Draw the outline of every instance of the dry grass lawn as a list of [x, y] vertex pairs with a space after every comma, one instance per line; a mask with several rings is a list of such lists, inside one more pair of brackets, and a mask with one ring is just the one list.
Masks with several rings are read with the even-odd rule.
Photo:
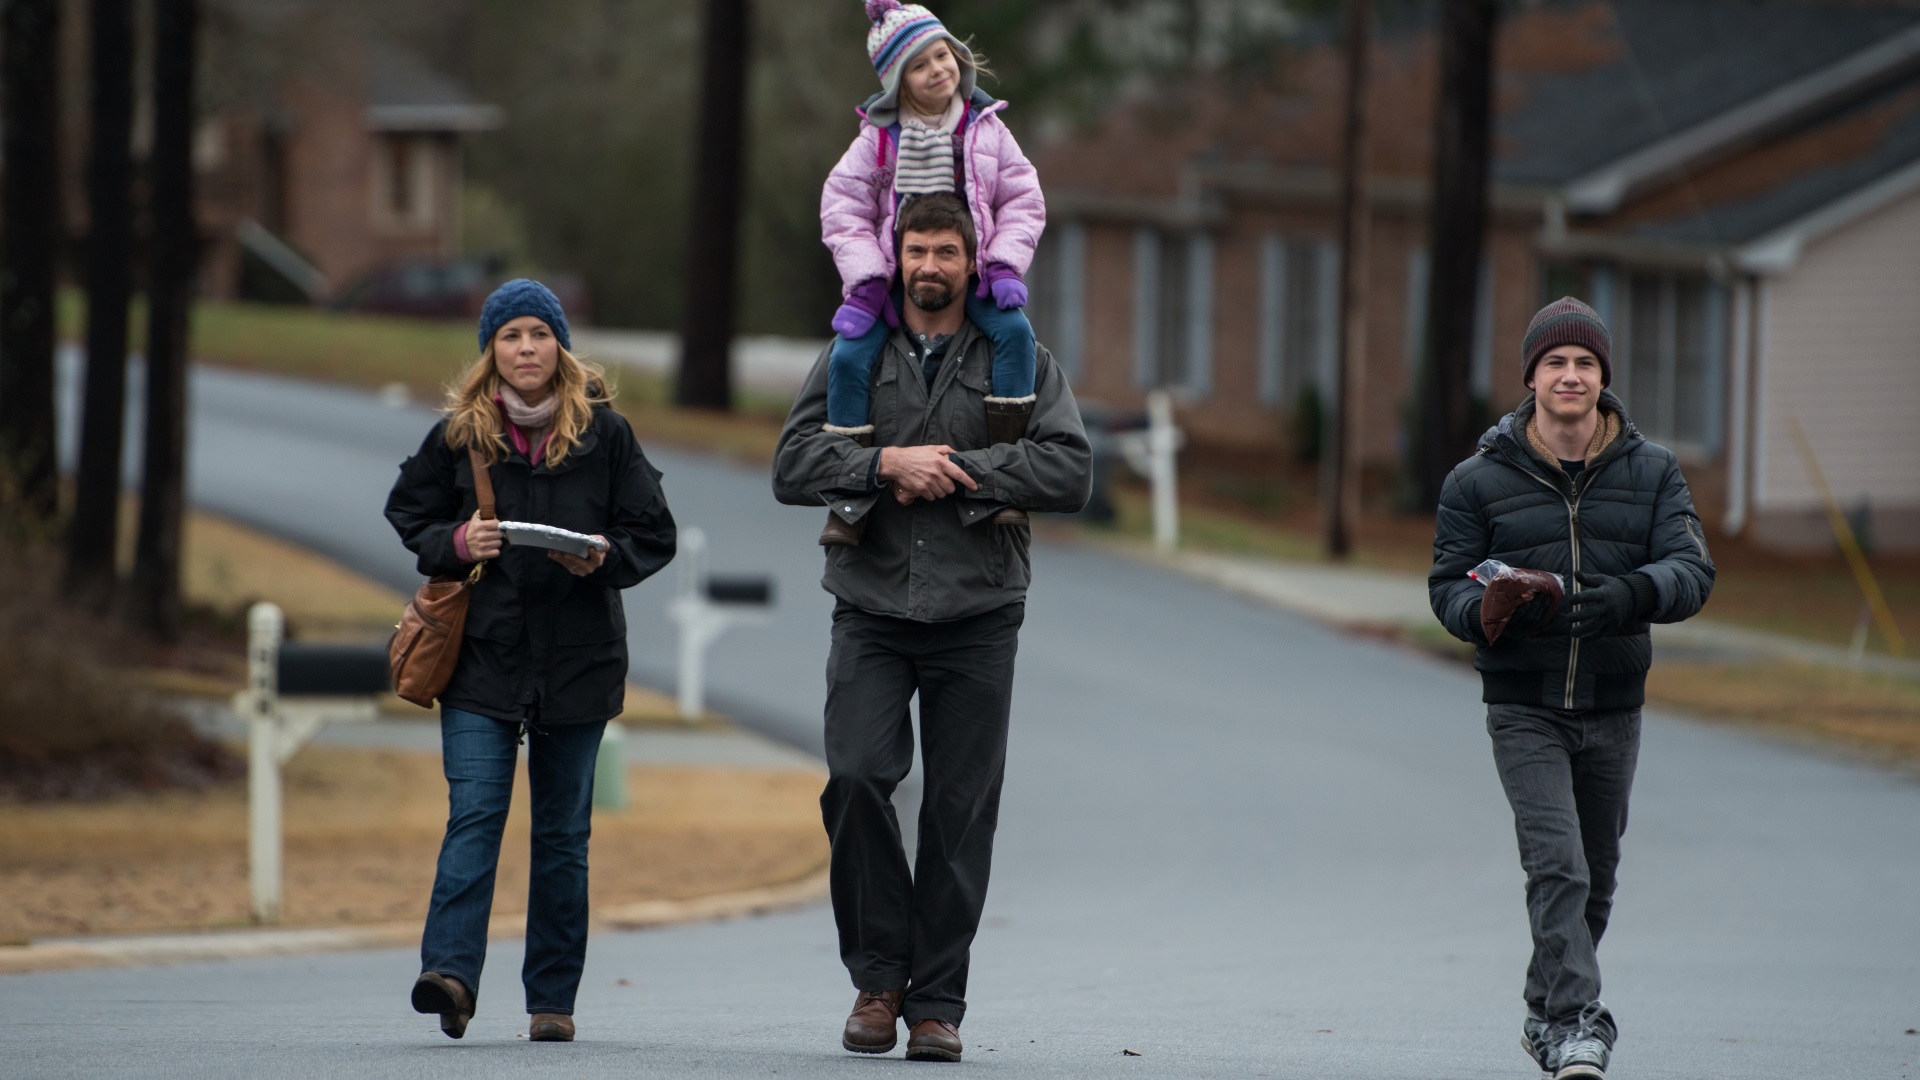
[[1797, 664], [1739, 665], [1655, 664], [1648, 677], [1648, 699], [1712, 721], [1813, 738], [1907, 766], [1920, 766], [1920, 683], [1859, 672]]
[[[240, 786], [207, 793], [132, 797], [97, 803], [0, 805], [0, 943], [71, 934], [214, 928], [248, 923], [245, 791]], [[631, 806], [623, 812], [596, 811], [591, 855], [593, 904], [600, 906], [654, 899], [679, 899], [797, 880], [821, 868], [828, 852], [816, 804], [823, 777], [812, 770], [637, 767], [630, 771]], [[292, 760], [287, 770], [284, 926], [392, 923], [424, 917], [446, 813], [446, 790], [437, 755], [310, 746]], [[522, 767], [502, 851], [494, 913], [524, 913], [528, 873], [527, 790]]]

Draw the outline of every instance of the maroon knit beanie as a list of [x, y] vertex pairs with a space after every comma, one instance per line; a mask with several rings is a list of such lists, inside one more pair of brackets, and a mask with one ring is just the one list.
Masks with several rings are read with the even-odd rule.
[[1531, 381], [1534, 369], [1541, 357], [1557, 346], [1578, 345], [1591, 351], [1599, 361], [1602, 373], [1603, 387], [1611, 384], [1610, 337], [1609, 332], [1597, 313], [1585, 303], [1571, 297], [1564, 297], [1540, 309], [1532, 319], [1523, 338], [1523, 383]]

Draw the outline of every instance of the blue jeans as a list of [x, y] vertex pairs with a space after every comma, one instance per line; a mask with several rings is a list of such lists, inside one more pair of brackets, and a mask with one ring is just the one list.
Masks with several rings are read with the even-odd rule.
[[[527, 735], [531, 800], [531, 859], [523, 978], [528, 1012], [571, 1014], [584, 963], [588, 926], [588, 848], [595, 763], [605, 721], [528, 729]], [[456, 977], [477, 996], [485, 954], [500, 845], [512, 790], [521, 726], [465, 711], [442, 707], [443, 766], [449, 787], [450, 811], [421, 947], [422, 969]]]
[[[1035, 394], [1035, 335], [1023, 308], [1000, 310], [991, 299], [976, 297], [970, 287], [965, 300], [966, 317], [993, 343], [992, 394], [997, 397], [1022, 398]], [[865, 336], [850, 340], [836, 336], [830, 353], [828, 377], [828, 423], [837, 427], [858, 427], [870, 423], [870, 374], [891, 332], [884, 319], [878, 319]], [[892, 297], [897, 307], [902, 297], [897, 287]]]

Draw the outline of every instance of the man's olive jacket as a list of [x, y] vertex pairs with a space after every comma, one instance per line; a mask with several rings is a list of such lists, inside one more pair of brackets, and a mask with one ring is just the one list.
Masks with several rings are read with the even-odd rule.
[[[1476, 454], [1450, 473], [1441, 490], [1429, 586], [1432, 611], [1450, 633], [1477, 646], [1475, 664], [1483, 677], [1483, 701], [1579, 710], [1612, 710], [1640, 707], [1652, 654], [1648, 622], [1677, 623], [1698, 613], [1710, 595], [1716, 574], [1687, 485], [1673, 452], [1642, 437], [1613, 393], [1603, 390], [1598, 408], [1621, 416], [1622, 432], [1573, 479], [1530, 447], [1526, 434], [1536, 406], [1531, 396], [1481, 437]], [[1651, 612], [1601, 637], [1573, 640], [1567, 607], [1531, 636], [1507, 635], [1488, 647], [1478, 619], [1482, 587], [1465, 575], [1486, 558], [1561, 575], [1576, 592], [1575, 572], [1619, 576], [1637, 572], [1651, 579], [1658, 596]]]
[[[1075, 399], [1060, 368], [1045, 347], [1037, 348], [1036, 401], [1024, 438], [1016, 444], [987, 445], [985, 400], [991, 384], [992, 344], [968, 321], [952, 341], [930, 389], [905, 334], [895, 331], [873, 368], [871, 414], [875, 448], [863, 448], [848, 437], [825, 432], [828, 352], [823, 351], [810, 372], [782, 432], [773, 467], [773, 490], [783, 504], [827, 507], [847, 520], [868, 519], [861, 545], [827, 547], [823, 587], [841, 600], [868, 612], [927, 622], [960, 619], [1023, 600], [1030, 580], [1029, 529], [990, 524], [992, 513], [1006, 505], [1031, 511], [1076, 512], [1084, 506], [1091, 491], [1091, 452]], [[954, 460], [980, 485], [976, 492], [959, 487], [947, 498], [899, 506], [891, 491], [871, 489], [878, 447], [942, 444], [955, 449]]]

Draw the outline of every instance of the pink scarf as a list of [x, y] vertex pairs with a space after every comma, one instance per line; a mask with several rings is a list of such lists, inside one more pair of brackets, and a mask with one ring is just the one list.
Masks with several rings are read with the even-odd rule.
[[543, 456], [557, 402], [557, 395], [551, 393], [538, 405], [530, 405], [510, 386], [503, 383], [495, 400], [509, 420], [507, 434], [517, 449], [537, 467]]

